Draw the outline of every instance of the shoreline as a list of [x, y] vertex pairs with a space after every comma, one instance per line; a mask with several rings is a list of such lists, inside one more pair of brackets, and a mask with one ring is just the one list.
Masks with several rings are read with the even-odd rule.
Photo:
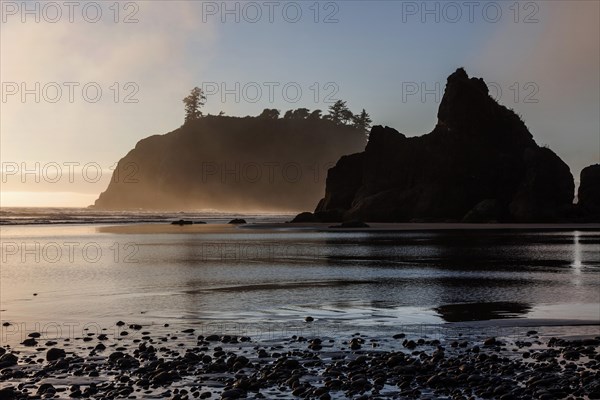
[[480, 224], [458, 223], [367, 223], [370, 227], [358, 228], [350, 228], [332, 227], [337, 223], [279, 223], [251, 224], [240, 226], [243, 229], [307, 229], [331, 232], [406, 232], [416, 231], [418, 232], [441, 231], [475, 231], [479, 230], [494, 231], [509, 231], [513, 230], [522, 231], [553, 231], [576, 230], [583, 230], [587, 231], [600, 230], [600, 224], [596, 223], [551, 223], [545, 224], [541, 223], [537, 224], [529, 223], [500, 223]]
[[138, 234], [147, 233], [238, 233], [242, 232], [246, 233], [270, 231], [276, 233], [299, 232], [333, 232], [346, 233], [350, 232], [363, 233], [425, 232], [475, 232], [479, 231], [494, 232], [509, 232], [513, 231], [524, 232], [534, 232], [589, 231], [600, 231], [600, 224], [595, 223], [583, 224], [472, 224], [450, 223], [370, 223], [368, 228], [335, 228], [332, 223], [251, 223], [239, 225], [212, 223], [184, 225], [172, 225], [168, 222], [161, 223], [153, 222], [148, 223], [111, 224], [96, 226], [97, 232], [108, 233]]
[[[576, 223], [567, 222], [563, 223], [477, 223], [443, 222], [407, 222], [403, 223], [387, 222], [366, 222], [369, 227], [340, 227], [338, 222], [325, 223], [320, 222], [297, 223], [288, 221], [282, 222], [254, 222], [256, 215], [249, 219], [248, 223], [236, 225], [227, 223], [222, 221], [239, 218], [241, 214], [231, 214], [231, 216], [219, 216], [220, 221], [214, 221], [212, 217], [204, 218], [196, 216], [187, 217], [193, 224], [180, 226], [175, 224], [172, 228], [184, 228], [189, 231], [194, 231], [207, 226], [218, 227], [235, 227], [248, 230], [263, 229], [280, 231], [291, 230], [300, 230], [346, 232], [365, 232], [444, 231], [470, 231], [474, 230], [499, 231], [554, 231], [577, 230], [587, 231], [600, 230], [600, 223], [596, 222]], [[111, 227], [124, 227], [129, 228], [139, 226], [170, 226], [172, 221], [181, 216], [173, 216], [163, 219], [156, 218], [145, 220], [114, 220], [104, 221], [100, 219], [95, 221], [71, 221], [25, 222], [2, 220], [0, 226], [6, 227], [87, 226], [102, 228]], [[272, 214], [264, 214], [268, 218]]]

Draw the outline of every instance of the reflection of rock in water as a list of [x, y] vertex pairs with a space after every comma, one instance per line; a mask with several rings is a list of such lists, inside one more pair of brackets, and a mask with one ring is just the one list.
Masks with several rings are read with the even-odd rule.
[[497, 319], [516, 318], [529, 312], [531, 308], [529, 304], [512, 302], [492, 302], [488, 303], [476, 303], [454, 304], [444, 305], [434, 309], [446, 322], [459, 322]]

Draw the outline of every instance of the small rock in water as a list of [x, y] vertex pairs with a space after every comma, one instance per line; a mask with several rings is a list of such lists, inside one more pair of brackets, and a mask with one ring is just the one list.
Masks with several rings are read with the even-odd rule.
[[416, 348], [417, 347], [417, 343], [412, 340], [406, 340], [403, 342], [403, 346], [411, 350]]
[[362, 221], [356, 220], [352, 220], [354, 221], [348, 221], [342, 222], [341, 227], [344, 228], [369, 228], [369, 225]]
[[339, 225], [335, 225], [329, 227], [331, 228], [369, 228], [370, 226], [364, 222], [356, 220], [351, 220], [353, 221], [347, 221], [343, 222]]
[[310, 316], [308, 316], [304, 318], [305, 322], [313, 322], [314, 320], [314, 318]]
[[186, 225], [191, 225], [194, 223], [191, 221], [180, 219], [181, 220], [171, 222], [172, 225], [177, 225], [181, 226]]
[[319, 222], [318, 218], [312, 213], [310, 212], [302, 212], [294, 217], [291, 223], [310, 223]]
[[126, 324], [122, 321], [118, 321], [116, 324], [116, 326], [122, 326]]
[[350, 349], [353, 350], [357, 350], [361, 348], [361, 344], [365, 343], [364, 342], [361, 338], [354, 337], [350, 342]]
[[245, 224], [247, 223], [246, 220], [239, 218], [237, 218], [232, 220], [228, 223], [231, 224]]
[[484, 346], [492, 346], [496, 344], [496, 340], [495, 337], [489, 337], [491, 338], [487, 338], [484, 342]]

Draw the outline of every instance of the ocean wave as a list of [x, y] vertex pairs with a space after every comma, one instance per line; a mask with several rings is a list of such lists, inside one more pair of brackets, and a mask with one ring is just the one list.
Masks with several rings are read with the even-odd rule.
[[209, 223], [225, 223], [234, 218], [243, 218], [250, 222], [283, 222], [291, 219], [294, 214], [270, 213], [230, 213], [211, 211], [189, 212], [124, 211], [102, 211], [80, 208], [4, 208], [0, 210], [0, 225], [37, 225], [60, 224], [117, 224], [169, 222], [173, 220], [184, 219], [194, 221], [203, 221]]

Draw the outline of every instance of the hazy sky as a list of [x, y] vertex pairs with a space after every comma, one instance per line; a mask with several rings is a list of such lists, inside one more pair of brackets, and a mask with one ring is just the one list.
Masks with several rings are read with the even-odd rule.
[[368, 109], [375, 124], [389, 125], [409, 136], [427, 133], [435, 126], [437, 108], [448, 75], [462, 65], [471, 76], [484, 77], [501, 103], [520, 112], [539, 145], [550, 145], [569, 165], [577, 181], [581, 168], [600, 161], [600, 5], [599, 1], [478, 2], [348, 1], [249, 2], [155, 1], [42, 2], [2, 1], [0, 76], [3, 86], [0, 112], [2, 177], [2, 206], [54, 205], [83, 206], [91, 204], [108, 183], [111, 167], [142, 138], [176, 129], [183, 123], [182, 99], [193, 86], [203, 86], [210, 93], [204, 112], [243, 116], [259, 114], [263, 108], [289, 109], [302, 107], [326, 110], [332, 100], [345, 99], [352, 110]]

